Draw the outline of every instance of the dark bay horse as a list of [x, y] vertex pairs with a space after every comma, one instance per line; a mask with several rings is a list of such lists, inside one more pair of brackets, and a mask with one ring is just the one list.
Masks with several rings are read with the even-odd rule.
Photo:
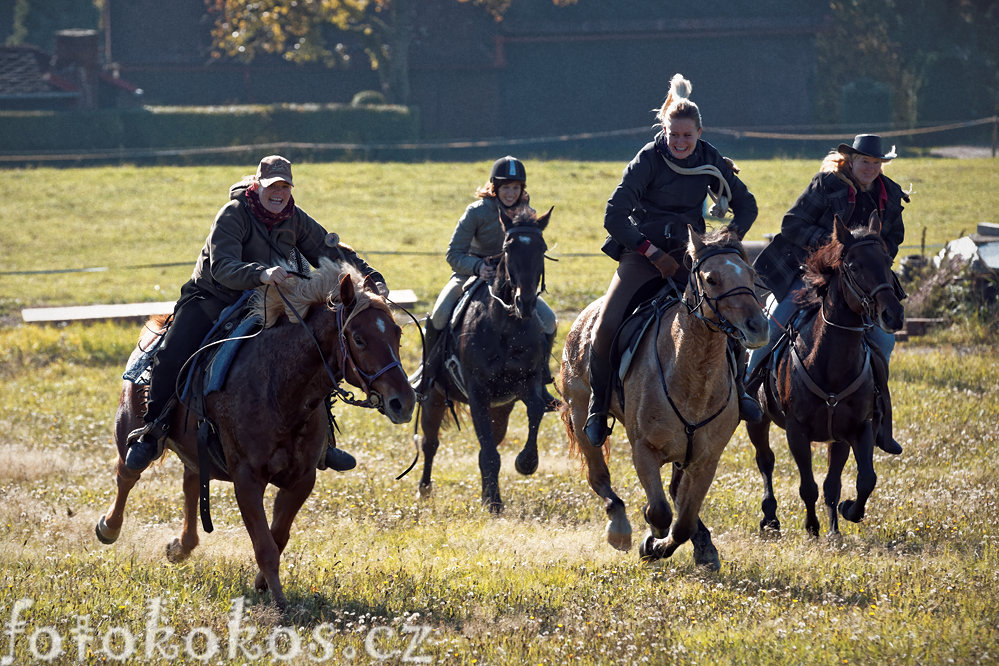
[[[642, 559], [668, 558], [685, 541], [692, 539], [696, 564], [716, 569], [721, 565], [708, 531], [698, 517], [721, 455], [739, 421], [739, 397], [726, 350], [729, 335], [753, 349], [768, 341], [768, 324], [753, 290], [755, 274], [737, 236], [726, 228], [703, 238], [691, 229], [687, 252], [692, 268], [682, 300], [666, 300], [657, 318], [642, 337], [623, 381], [623, 401], [612, 399], [611, 414], [623, 425], [632, 449], [632, 459], [648, 501], [643, 514], [650, 528], [639, 549]], [[606, 538], [613, 547], [626, 551], [631, 546], [631, 528], [623, 502], [613, 491], [604, 448], [593, 447], [583, 432], [590, 394], [587, 363], [593, 328], [602, 300], [590, 304], [576, 319], [567, 337], [561, 366], [564, 404], [562, 412], [571, 450], [583, 453], [592, 490], [603, 499], [608, 518]], [[664, 491], [661, 467], [673, 463], [669, 492], [675, 508], [675, 519]]]
[[[308, 279], [282, 285], [285, 303], [275, 288], [261, 289], [256, 311], [269, 326], [243, 342], [223, 389], [208, 395], [205, 412], [218, 428], [227, 471], [212, 465], [211, 478], [232, 482], [239, 509], [250, 537], [259, 571], [254, 584], [258, 590], [270, 589], [273, 601], [282, 609], [288, 605], [279, 578], [279, 559], [288, 541], [293, 520], [314, 487], [316, 467], [325, 450], [329, 428], [324, 400], [343, 379], [365, 392], [372, 407], [376, 405], [394, 424], [410, 421], [416, 397], [398, 360], [401, 331], [384, 299], [351, 268], [326, 260]], [[168, 544], [166, 554], [171, 563], [184, 560], [198, 544], [199, 457], [196, 436], [198, 425], [195, 414], [180, 406], [174, 409], [167, 444], [183, 462], [184, 521], [181, 535]], [[117, 494], [97, 526], [97, 537], [106, 544], [117, 540], [121, 529], [127, 497], [141, 474], [124, 466], [127, 434], [142, 423], [145, 389], [125, 380], [115, 420], [115, 438], [119, 455], [116, 468]], [[268, 483], [277, 486], [272, 521], [268, 526], [263, 499]]]
[[[811, 443], [828, 442], [828, 468], [823, 490], [831, 534], [838, 532], [838, 513], [851, 522], [860, 522], [877, 479], [873, 464], [875, 388], [872, 366], [877, 360], [863, 339], [867, 328], [875, 324], [887, 332], [899, 331], [904, 322], [904, 309], [894, 288], [889, 252], [880, 237], [880, 220], [874, 213], [868, 227], [850, 231], [837, 217], [831, 240], [808, 257], [805, 276], [806, 287], [798, 293], [797, 300], [815, 316], [796, 327], [789, 343], [777, 349], [776, 378], [768, 376], [757, 391], [766, 416], [761, 423], [747, 423], [747, 431], [756, 450], [756, 461], [765, 485], [760, 528], [763, 533], [778, 534], [780, 529], [773, 487], [774, 454], [769, 441], [770, 422], [785, 430], [788, 445], [800, 473], [799, 494], [806, 507], [805, 528], [811, 536], [819, 535], [819, 523], [815, 510], [819, 490], [813, 477]], [[841, 475], [851, 450], [857, 463], [856, 500], [840, 501]]]
[[535, 312], [538, 295], [544, 287], [544, 264], [547, 247], [542, 233], [550, 220], [551, 209], [539, 218], [529, 208], [510, 220], [504, 217], [502, 221], [506, 235], [502, 253], [490, 260], [498, 265], [493, 279], [474, 287], [457, 329], [452, 331], [454, 362], [445, 361], [445, 368], [437, 371], [420, 417], [424, 463], [419, 488], [421, 498], [431, 495], [433, 461], [439, 446], [439, 434], [450, 397], [467, 403], [480, 448], [479, 457], [483, 503], [492, 513], [499, 513], [503, 507], [499, 486], [500, 455], [497, 448], [505, 437], [511, 412], [517, 400], [525, 403], [528, 420], [528, 437], [515, 462], [517, 471], [525, 475], [533, 474], [538, 465], [537, 436], [546, 401], [542, 374], [551, 350]]

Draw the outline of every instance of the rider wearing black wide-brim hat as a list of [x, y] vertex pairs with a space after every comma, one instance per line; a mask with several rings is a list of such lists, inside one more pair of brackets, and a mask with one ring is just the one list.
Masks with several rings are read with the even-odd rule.
[[[770, 344], [751, 352], [747, 375], [751, 374], [772, 349], [797, 307], [792, 296], [794, 292], [803, 287], [803, 266], [809, 254], [829, 241], [832, 235], [834, 218], [838, 216], [849, 228], [867, 227], [871, 213], [877, 212], [881, 220], [881, 236], [887, 247], [889, 255], [894, 258], [904, 237], [903, 202], [909, 203], [909, 196], [898, 184], [884, 174], [882, 166], [897, 157], [894, 146], [885, 152], [880, 135], [860, 133], [851, 144], [841, 143], [825, 157], [819, 171], [783, 218], [781, 230], [755, 261], [754, 266], [760, 278], [772, 293], [769, 305], [771, 321]], [[884, 427], [875, 433], [876, 444], [888, 453], [901, 453], [902, 449], [891, 434], [890, 402], [887, 398], [887, 364], [894, 346], [894, 336], [874, 326], [867, 335], [884, 360], [879, 379], [880, 407], [887, 415], [882, 420]]]

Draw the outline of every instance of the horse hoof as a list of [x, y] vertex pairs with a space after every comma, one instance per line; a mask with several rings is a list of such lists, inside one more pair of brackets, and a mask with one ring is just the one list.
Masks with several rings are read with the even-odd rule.
[[183, 546], [179, 538], [176, 538], [166, 546], [166, 556], [168, 561], [175, 564], [182, 562], [187, 559], [191, 551]]
[[116, 531], [112, 534], [111, 530], [107, 527], [104, 516], [102, 516], [95, 527], [96, 536], [101, 543], [107, 545], [113, 544], [117, 540], [120, 531]]
[[515, 460], [515, 470], [522, 475], [527, 476], [531, 475], [537, 470], [539, 461], [537, 453], [522, 450]]
[[[855, 507], [855, 502], [852, 500], [843, 500], [839, 506], [839, 512], [842, 517], [851, 522], [858, 523], [862, 520], [864, 515], [862, 511], [857, 511]], [[855, 513], [859, 513], [859, 515], [854, 515]]]
[[640, 559], [646, 562], [650, 562], [661, 558], [659, 555], [655, 553], [654, 546], [655, 538], [649, 531], [643, 539], [639, 546], [639, 553]]
[[775, 519], [770, 520], [763, 520], [760, 524], [760, 537], [767, 540], [775, 540], [781, 538], [781, 529], [779, 520]]
[[433, 492], [433, 488], [431, 484], [425, 484], [421, 483], [418, 487], [417, 499], [426, 499], [432, 497]]
[[268, 585], [265, 578], [262, 573], [263, 572], [258, 572], [254, 582], [254, 589], [258, 592], [263, 593], [268, 589]]
[[632, 534], [630, 530], [626, 532], [616, 531], [612, 531], [611, 524], [609, 521], [606, 532], [606, 537], [608, 544], [618, 551], [629, 551], [632, 545]]

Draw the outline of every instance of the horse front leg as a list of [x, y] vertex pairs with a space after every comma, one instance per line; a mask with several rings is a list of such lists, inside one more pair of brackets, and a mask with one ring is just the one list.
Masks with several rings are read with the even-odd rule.
[[771, 446], [769, 434], [771, 421], [765, 417], [760, 423], [746, 423], [746, 430], [755, 450], [755, 458], [757, 466], [763, 481], [764, 491], [761, 507], [763, 513], [763, 517], [759, 524], [761, 536], [765, 538], [772, 537], [780, 537], [780, 524], [777, 514], [777, 503], [773, 485], [773, 475], [775, 464], [775, 456]]
[[643, 513], [649, 528], [639, 547], [639, 554], [642, 559], [649, 561], [669, 556], [676, 549], [674, 545], [667, 554], [664, 549], [670, 533], [670, 526], [673, 521], [673, 513], [666, 496], [662, 481], [661, 470], [662, 461], [659, 453], [643, 440], [633, 443], [633, 462], [640, 482], [645, 492], [647, 500]]
[[480, 447], [478, 459], [482, 485], [481, 502], [493, 514], [502, 513], [503, 505], [499, 488], [499, 474], [501, 463], [498, 447], [498, 443], [495, 439], [488, 396], [483, 386], [468, 386], [469, 407], [474, 428]]
[[266, 484], [247, 472], [239, 471], [233, 478], [234, 491], [240, 512], [253, 546], [255, 559], [259, 569], [255, 582], [255, 588], [261, 592], [269, 588], [273, 600], [279, 609], [284, 610], [288, 607], [279, 578], [280, 549], [276, 543], [266, 518], [263, 503], [263, 498]]
[[141, 472], [127, 468], [124, 463], [124, 459], [127, 447], [126, 442], [128, 434], [134, 429], [141, 426], [144, 401], [142, 389], [127, 381], [123, 385], [115, 418], [114, 437], [118, 454], [115, 466], [115, 480], [117, 489], [114, 497], [105, 514], [100, 517], [95, 529], [98, 540], [107, 545], [114, 543], [120, 535], [126, 505], [129, 494], [141, 476]]
[[790, 420], [787, 425], [786, 435], [789, 449], [799, 471], [799, 495], [805, 505], [806, 510], [805, 529], [811, 536], [815, 537], [819, 536], [820, 527], [815, 508], [818, 498], [818, 487], [812, 471], [812, 460], [811, 441], [799, 425]]
[[851, 449], [843, 442], [837, 441], [829, 444], [827, 457], [828, 463], [828, 470], [823, 486], [823, 498], [829, 520], [829, 528], [830, 534], [839, 534], [837, 506], [841, 495], [842, 487], [841, 476]]
[[537, 443], [540, 426], [545, 410], [544, 400], [541, 393], [542, 387], [539, 379], [531, 394], [525, 402], [526, 412], [528, 420], [528, 436], [523, 448], [515, 459], [515, 468], [521, 475], [532, 475], [537, 469], [539, 461]]
[[432, 387], [429, 392], [429, 396], [423, 408], [420, 419], [420, 428], [422, 432], [420, 439], [421, 448], [423, 455], [423, 467], [418, 489], [418, 499], [429, 498], [432, 494], [432, 472], [434, 460], [439, 447], [439, 433], [446, 410], [445, 398], [442, 392]]
[[[313, 489], [316, 478], [315, 468], [292, 485], [284, 487], [278, 490], [275, 497], [270, 532], [278, 551], [278, 559], [286, 547], [290, 537], [290, 530], [294, 519]], [[258, 573], [254, 584], [256, 589], [263, 589], [270, 584], [262, 569]]]
[[[698, 516], [696, 528], [690, 539], [693, 547], [695, 564], [705, 567], [710, 570], [716, 571], [720, 569], [720, 556], [711, 538], [710, 532]], [[679, 513], [678, 493], [684, 474], [684, 470], [674, 466], [670, 486], [670, 493], [674, 506], [678, 507], [677, 512]]]
[[873, 454], [874, 440], [872, 424], [869, 419], [864, 424], [861, 434], [852, 444], [852, 448], [857, 465], [857, 477], [856, 481], [857, 495], [856, 501], [844, 500], [839, 507], [840, 514], [843, 518], [852, 522], [860, 522], [865, 514], [866, 504], [876, 485], [877, 477], [873, 465]]
[[199, 538], [197, 524], [199, 517], [198, 507], [200, 496], [200, 479], [198, 470], [189, 467], [185, 465], [183, 477], [184, 511], [183, 525], [181, 534], [166, 546], [166, 558], [173, 563], [179, 563], [187, 559], [191, 553], [199, 545]]

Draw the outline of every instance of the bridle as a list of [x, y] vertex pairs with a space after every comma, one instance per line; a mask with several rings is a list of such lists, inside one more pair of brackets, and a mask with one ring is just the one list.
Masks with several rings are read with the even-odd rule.
[[[883, 242], [877, 238], [866, 238], [853, 243], [843, 254], [841, 266], [839, 272], [846, 290], [859, 302], [863, 311], [861, 315], [872, 323], [866, 324], [861, 330], [873, 327], [876, 316], [875, 307], [875, 297], [881, 290], [893, 290], [894, 286], [888, 281], [881, 282], [869, 290], [864, 289], [848, 265], [847, 258], [854, 249], [865, 246], [876, 245], [883, 248]], [[822, 312], [823, 319], [830, 325], [837, 326], [826, 320], [824, 312]]]
[[[543, 237], [543, 230], [537, 226], [527, 225], [523, 226], [512, 226], [506, 232], [503, 248], [503, 254], [507, 255], [507, 250], [511, 244], [513, 235], [535, 235], [540, 239], [544, 252], [548, 249]], [[487, 287], [490, 297], [499, 303], [508, 316], [513, 316], [516, 311], [516, 305], [505, 301], [502, 297], [496, 294], [491, 283], [487, 283]], [[543, 254], [542, 268], [539, 280], [539, 286], [534, 296], [538, 296], [546, 291], [544, 259], [556, 261], [558, 260]], [[502, 264], [506, 283], [511, 283], [511, 279], [509, 274], [508, 261], [503, 260]]]
[[[746, 295], [750, 296], [758, 303], [757, 296], [752, 288], [745, 286], [738, 286], [723, 293], [713, 298], [706, 294], [703, 284], [703, 279], [699, 269], [706, 259], [723, 254], [736, 254], [741, 258], [742, 254], [738, 249], [730, 247], [720, 247], [711, 249], [695, 261], [690, 270], [688, 284], [694, 295], [693, 304], [684, 298], [684, 303], [690, 314], [704, 322], [710, 329], [724, 333], [729, 337], [737, 341], [743, 340], [744, 336], [719, 310], [718, 305], [723, 299]], [[705, 304], [713, 315], [714, 319], [706, 317], [702, 311]]]

